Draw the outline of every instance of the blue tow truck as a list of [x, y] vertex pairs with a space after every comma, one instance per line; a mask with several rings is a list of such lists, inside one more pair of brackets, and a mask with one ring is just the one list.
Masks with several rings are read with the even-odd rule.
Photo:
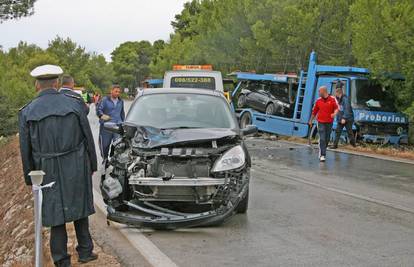
[[[408, 118], [404, 114], [397, 112], [385, 89], [374, 81], [369, 79], [369, 70], [365, 68], [339, 66], [317, 65], [317, 52], [311, 52], [307, 73], [302, 70], [298, 76], [269, 74], [234, 73], [237, 84], [231, 95], [232, 101], [231, 105], [238, 115], [241, 127], [251, 124], [257, 126], [260, 131], [281, 135], [308, 138], [314, 138], [317, 133], [316, 124], [311, 129], [308, 124], [313, 106], [318, 97], [317, 89], [321, 86], [326, 86], [332, 95], [336, 87], [341, 86], [346, 94], [350, 97], [354, 112], [355, 122], [353, 126], [359, 140], [366, 142], [398, 144], [408, 143]], [[280, 99], [280, 93], [275, 93], [278, 89], [285, 92], [284, 100], [277, 103], [271, 99]], [[257, 94], [249, 102], [244, 92], [251, 94]], [[252, 84], [255, 84], [255, 90], [251, 91]], [[243, 108], [237, 107], [242, 103]], [[334, 122], [334, 130], [337, 122]]]

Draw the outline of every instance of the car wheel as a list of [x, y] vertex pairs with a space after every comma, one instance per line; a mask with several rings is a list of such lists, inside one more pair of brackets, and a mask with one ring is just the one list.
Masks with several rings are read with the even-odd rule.
[[240, 120], [240, 128], [243, 129], [247, 127], [247, 125], [251, 125], [252, 123], [252, 118], [250, 112], [244, 112], [241, 117]]
[[274, 115], [275, 113], [275, 105], [273, 103], [269, 103], [266, 107], [265, 113], [269, 115]]
[[244, 197], [239, 203], [236, 209], [236, 212], [241, 214], [245, 214], [246, 213], [248, 209], [249, 195], [249, 191], [248, 189]]
[[237, 103], [238, 108], [242, 108], [246, 107], [246, 96], [244, 94], [240, 94], [242, 95], [239, 95]]

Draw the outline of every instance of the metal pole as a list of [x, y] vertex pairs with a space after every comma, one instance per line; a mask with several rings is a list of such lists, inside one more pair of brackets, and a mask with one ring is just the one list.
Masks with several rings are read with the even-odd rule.
[[42, 247], [42, 189], [41, 184], [43, 181], [44, 172], [40, 170], [41, 171], [32, 171], [28, 174], [31, 176], [32, 185], [32, 189], [34, 196], [34, 205], [35, 227], [35, 267], [42, 267], [43, 258]]

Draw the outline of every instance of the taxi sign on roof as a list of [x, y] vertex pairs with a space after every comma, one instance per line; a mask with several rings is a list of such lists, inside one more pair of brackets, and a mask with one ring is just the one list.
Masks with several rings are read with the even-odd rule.
[[173, 65], [173, 70], [207, 70], [211, 71], [213, 70], [213, 66], [211, 65]]

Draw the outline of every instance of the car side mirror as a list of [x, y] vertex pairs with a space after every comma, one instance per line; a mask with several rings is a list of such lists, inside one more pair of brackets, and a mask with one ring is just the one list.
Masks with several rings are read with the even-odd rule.
[[123, 133], [123, 129], [122, 126], [113, 122], [105, 122], [104, 125], [104, 129], [107, 131], [118, 134], [122, 134]]
[[254, 125], [247, 125], [245, 128], [241, 129], [241, 132], [243, 136], [252, 135], [252, 134], [256, 134], [258, 130], [256, 126]]

